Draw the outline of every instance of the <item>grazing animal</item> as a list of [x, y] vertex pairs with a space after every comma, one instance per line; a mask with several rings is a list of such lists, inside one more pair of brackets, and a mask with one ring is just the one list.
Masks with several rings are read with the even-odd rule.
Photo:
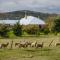
[[19, 47], [20, 49], [21, 47], [26, 48], [28, 46], [27, 43], [28, 42], [20, 42]]
[[56, 46], [60, 46], [60, 43], [56, 43]]
[[49, 48], [51, 46], [54, 40], [52, 40], [49, 45]]
[[36, 47], [37, 41], [36, 41], [32, 43], [31, 42], [31, 47]]
[[37, 42], [36, 48], [42, 47], [40, 48], [42, 48], [44, 43], [42, 41], [42, 44], [38, 43]]
[[28, 41], [27, 40], [26, 45], [31, 47], [31, 43], [32, 42]]
[[19, 45], [21, 43], [15, 43], [15, 47]]
[[1, 47], [2, 48], [6, 48], [9, 44], [9, 42], [5, 43], [7, 44], [3, 44], [2, 42]]

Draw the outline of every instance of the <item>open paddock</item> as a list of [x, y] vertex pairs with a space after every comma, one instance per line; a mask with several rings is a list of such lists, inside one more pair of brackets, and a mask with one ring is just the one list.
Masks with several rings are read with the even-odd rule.
[[[16, 38], [16, 39], [0, 39], [0, 45], [1, 43], [6, 43], [9, 42], [9, 44], [7, 48], [2, 48], [2, 49], [0, 49], [0, 60], [60, 60], [60, 46], [58, 46], [56, 47], [56, 43], [60, 42], [60, 37], [59, 36], [53, 36], [53, 35], [51, 36], [46, 35], [46, 36], [40, 36], [40, 37], [20, 37], [20, 38]], [[20, 41], [31, 41], [31, 42], [37, 41], [38, 43], [44, 42], [44, 45], [43, 48], [35, 48], [35, 47], [33, 47], [31, 48], [31, 47], [27, 47], [27, 48], [18, 48], [18, 47], [15, 47], [15, 43], [17, 42], [18, 44]], [[12, 49], [10, 49], [11, 42], [13, 40], [13, 48]], [[51, 46], [49, 46], [51, 44]], [[52, 41], [52, 40], [54, 40]], [[52, 43], [51, 43], [52, 42]]]

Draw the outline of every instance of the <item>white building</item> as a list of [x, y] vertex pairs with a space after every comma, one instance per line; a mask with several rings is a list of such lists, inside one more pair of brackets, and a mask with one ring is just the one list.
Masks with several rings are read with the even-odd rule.
[[20, 25], [30, 25], [28, 24], [37, 25], [45, 25], [45, 22], [41, 19], [31, 16], [25, 16], [25, 17], [20, 19], [20, 22], [19, 20], [0, 20], [0, 24], [8, 24], [13, 25], [17, 23], [19, 21]]
[[0, 20], [0, 24], [8, 24], [12, 25], [16, 24], [17, 21], [18, 23], [18, 20]]
[[28, 24], [37, 25], [45, 25], [45, 22], [41, 19], [31, 16], [26, 16], [28, 17], [25, 17], [20, 20], [20, 24], [23, 25], [30, 25]]

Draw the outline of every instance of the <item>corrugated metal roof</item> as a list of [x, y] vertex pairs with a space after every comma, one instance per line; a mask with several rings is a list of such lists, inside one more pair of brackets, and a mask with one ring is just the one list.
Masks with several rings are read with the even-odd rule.
[[41, 19], [31, 16], [27, 16], [27, 18], [25, 18], [25, 17], [20, 20], [20, 24], [23, 25], [34, 24], [36, 24], [41, 25], [46, 23]]
[[13, 25], [17, 23], [15, 22], [18, 22], [18, 20], [0, 20], [0, 23], [3, 24], [9, 24]]

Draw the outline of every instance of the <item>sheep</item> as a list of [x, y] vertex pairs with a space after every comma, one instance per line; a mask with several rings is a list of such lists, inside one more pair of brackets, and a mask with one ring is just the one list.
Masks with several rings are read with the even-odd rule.
[[37, 42], [36, 48], [42, 47], [40, 48], [42, 48], [44, 43], [42, 41], [42, 44], [38, 43]]
[[5, 43], [7, 44], [3, 44], [2, 42], [1, 47], [2, 48], [6, 48], [9, 44], [9, 42]]
[[32, 42], [28, 41], [27, 40], [26, 45], [31, 47], [31, 43]]
[[21, 43], [15, 43], [15, 47], [19, 45]]
[[56, 46], [60, 46], [60, 43], [56, 43]]
[[37, 41], [36, 41], [32, 43], [31, 42], [31, 47], [36, 47]]
[[19, 47], [20, 49], [21, 47], [26, 48], [28, 46], [27, 43], [28, 42], [20, 42]]
[[52, 40], [49, 45], [49, 48], [51, 46], [54, 40]]

